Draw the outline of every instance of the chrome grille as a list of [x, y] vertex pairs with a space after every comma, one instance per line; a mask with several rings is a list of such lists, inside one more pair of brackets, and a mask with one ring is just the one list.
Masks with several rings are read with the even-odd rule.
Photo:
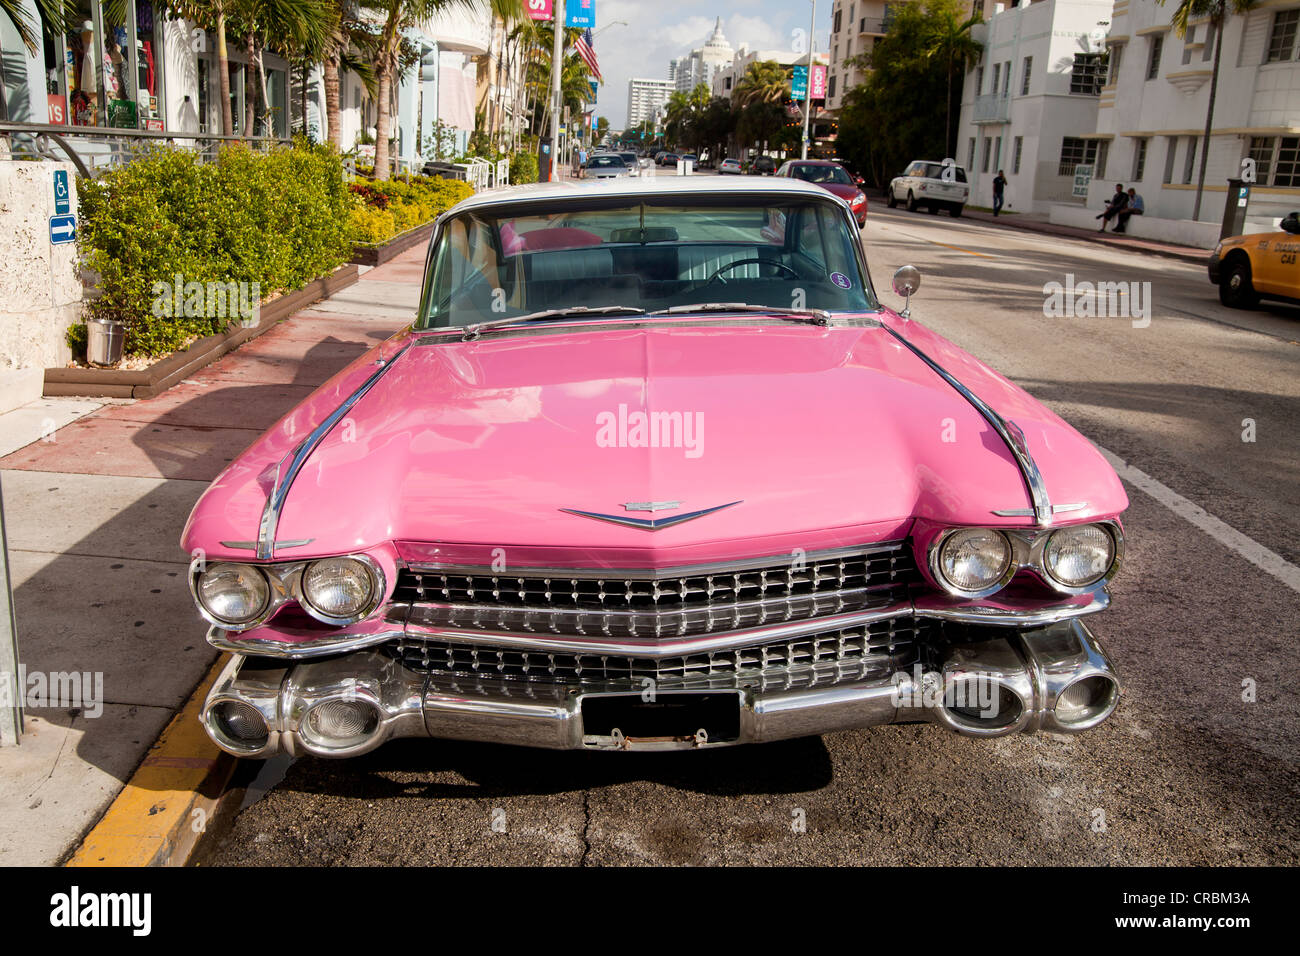
[[410, 669], [428, 674], [435, 685], [464, 689], [484, 680], [495, 686], [535, 686], [542, 695], [557, 686], [594, 691], [641, 689], [648, 678], [658, 687], [680, 689], [801, 686], [883, 678], [916, 660], [923, 629], [932, 625], [911, 617], [900, 617], [764, 643], [661, 658], [532, 650], [406, 637], [385, 645], [385, 651]]
[[522, 570], [515, 575], [478, 568], [402, 569], [392, 602], [411, 606], [409, 624], [432, 629], [468, 629], [564, 635], [599, 635], [617, 637], [655, 637], [686, 636], [798, 621], [832, 614], [881, 608], [907, 600], [909, 584], [918, 576], [909, 547], [893, 543], [868, 550], [816, 553], [779, 562], [773, 558], [733, 566], [677, 569], [664, 572]]

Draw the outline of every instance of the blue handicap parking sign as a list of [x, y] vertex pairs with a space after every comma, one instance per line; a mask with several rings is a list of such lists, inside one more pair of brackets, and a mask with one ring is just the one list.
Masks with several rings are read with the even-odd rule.
[[76, 216], [68, 214], [69, 215], [56, 215], [50, 217], [50, 236], [52, 244], [63, 244], [75, 241], [76, 235]]
[[53, 173], [56, 214], [70, 214], [70, 196], [68, 174], [66, 170], [56, 170]]

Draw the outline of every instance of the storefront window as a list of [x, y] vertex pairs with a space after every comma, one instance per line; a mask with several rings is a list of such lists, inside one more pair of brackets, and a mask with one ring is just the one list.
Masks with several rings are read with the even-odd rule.
[[101, 63], [106, 122], [109, 127], [134, 129], [138, 127], [138, 105], [135, 98], [135, 85], [132, 81], [130, 62], [129, 34], [125, 24], [108, 22], [109, 10], [105, 8], [102, 15], [104, 19], [104, 32]]
[[94, 21], [89, 0], [80, 0], [77, 9], [78, 26], [64, 36], [64, 77], [62, 93], [67, 99], [67, 115], [69, 124], [79, 126], [101, 126], [103, 78], [100, 49], [94, 41]]
[[161, 85], [162, 36], [161, 23], [155, 20], [154, 4], [150, 0], [135, 0], [136, 22], [137, 89], [139, 93], [140, 128], [161, 131], [163, 127], [163, 103]]

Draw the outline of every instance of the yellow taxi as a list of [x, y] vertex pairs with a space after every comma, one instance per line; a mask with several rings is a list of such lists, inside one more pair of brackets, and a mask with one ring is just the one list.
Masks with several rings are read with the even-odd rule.
[[1219, 287], [1220, 301], [1227, 306], [1237, 308], [1254, 308], [1262, 297], [1300, 302], [1300, 212], [1292, 212], [1280, 222], [1281, 231], [1237, 236], [1223, 239], [1215, 248], [1208, 265], [1209, 279]]

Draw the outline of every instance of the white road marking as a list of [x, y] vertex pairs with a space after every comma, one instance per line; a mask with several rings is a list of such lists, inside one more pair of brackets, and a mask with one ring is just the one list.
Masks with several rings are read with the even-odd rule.
[[1296, 592], [1300, 592], [1300, 569], [1269, 549], [1207, 512], [1202, 508], [1106, 449], [1099, 449], [1122, 479], [1138, 488], [1181, 517], [1262, 570], [1272, 575]]

